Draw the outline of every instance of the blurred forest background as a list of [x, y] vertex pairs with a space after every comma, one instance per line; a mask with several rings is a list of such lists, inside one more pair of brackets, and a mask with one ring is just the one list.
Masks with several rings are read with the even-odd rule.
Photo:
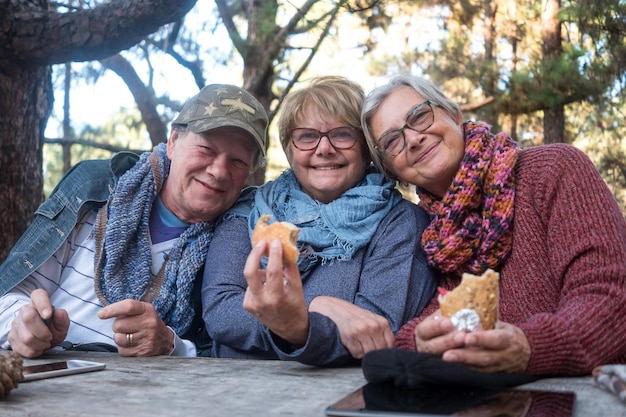
[[[266, 106], [273, 120], [286, 93], [318, 74], [341, 74], [360, 82], [367, 92], [396, 72], [409, 72], [430, 78], [463, 107], [464, 117], [488, 121], [497, 130], [506, 130], [523, 148], [544, 143], [567, 142], [579, 147], [591, 157], [626, 214], [626, 2], [622, 0], [412, 0], [199, 0], [187, 1], [189, 12], [183, 11], [155, 31], [147, 29], [131, 47], [90, 45], [95, 54], [57, 54], [54, 59], [38, 60], [36, 65], [50, 65], [51, 96], [55, 99], [41, 131], [41, 195], [31, 199], [35, 205], [47, 196], [66, 170], [81, 159], [108, 158], [114, 152], [125, 149], [141, 152], [167, 139], [169, 124], [186, 99], [208, 83], [230, 83], [246, 87]], [[40, 21], [42, 14], [76, 20], [113, 4], [131, 14], [134, 6], [149, 0], [67, 0], [54, 3], [41, 1], [34, 6], [11, 0], [0, 0], [0, 12], [16, 26]], [[250, 184], [258, 184], [275, 177], [287, 166], [273, 125], [267, 169], [250, 178]], [[100, 25], [83, 27], [91, 39], [107, 35], [107, 19], [120, 19], [108, 9], [100, 15]], [[79, 39], [80, 28], [73, 36], [58, 39], [69, 47]], [[0, 172], [0, 205], [8, 204], [1, 190], [8, 177]], [[14, 232], [17, 237], [31, 219], [22, 217]], [[7, 56], [0, 48], [0, 85]], [[5, 149], [6, 140], [0, 136], [0, 143]], [[11, 238], [3, 243], [10, 248]], [[0, 247], [0, 260], [5, 254]]]

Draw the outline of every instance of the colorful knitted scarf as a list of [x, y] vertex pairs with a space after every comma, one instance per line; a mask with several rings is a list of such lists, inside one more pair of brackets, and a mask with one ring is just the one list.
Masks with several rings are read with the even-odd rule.
[[204, 222], [193, 224], [184, 231], [173, 246], [158, 274], [153, 277], [151, 245], [149, 235], [149, 219], [154, 201], [169, 173], [170, 161], [166, 155], [166, 144], [158, 144], [151, 153], [144, 153], [134, 167], [122, 176], [105, 206], [100, 209], [95, 226], [96, 250], [94, 262], [95, 273], [94, 286], [99, 300], [105, 305], [126, 299], [136, 299], [152, 303], [160, 318], [178, 334], [187, 329], [191, 323], [194, 313], [191, 294], [197, 273], [203, 266], [215, 226], [214, 222]]
[[515, 178], [514, 168], [518, 157], [518, 146], [505, 132], [493, 135], [488, 124], [481, 122], [465, 122], [464, 127], [466, 144], [464, 157], [461, 163], [460, 168], [443, 198], [439, 199], [422, 189], [417, 190], [420, 200], [420, 204], [431, 216], [431, 222], [422, 235], [422, 243], [430, 264], [442, 272], [460, 275], [464, 272], [482, 274], [488, 267], [497, 270], [509, 255], [512, 243], [512, 233], [514, 212]]

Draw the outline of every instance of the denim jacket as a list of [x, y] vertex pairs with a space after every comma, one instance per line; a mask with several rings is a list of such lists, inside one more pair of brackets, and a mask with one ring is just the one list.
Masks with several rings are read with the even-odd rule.
[[55, 188], [48, 199], [37, 208], [34, 220], [17, 242], [0, 268], [0, 295], [3, 295], [31, 274], [58, 250], [86, 210], [103, 206], [114, 189], [120, 176], [133, 166], [139, 158], [136, 154], [129, 152], [120, 152], [108, 160], [91, 160], [79, 162], [68, 172]]

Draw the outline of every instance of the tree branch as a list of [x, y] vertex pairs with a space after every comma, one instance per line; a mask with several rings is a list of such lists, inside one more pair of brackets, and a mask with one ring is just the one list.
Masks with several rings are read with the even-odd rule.
[[203, 74], [202, 62], [197, 60], [193, 61], [188, 60], [174, 50], [174, 45], [177, 43], [178, 37], [182, 23], [182, 21], [177, 21], [173, 26], [165, 40], [156, 41], [150, 37], [146, 38], [146, 42], [163, 51], [173, 57], [177, 62], [179, 64], [190, 71], [199, 89], [200, 89], [206, 85], [206, 81]]
[[307, 68], [323, 42], [328, 35], [339, 10], [342, 6], [343, 2], [338, 2], [333, 10], [329, 13], [330, 17], [322, 33], [316, 43], [312, 48], [307, 58], [298, 69], [283, 91], [278, 100], [278, 102], [271, 114], [271, 118], [273, 118], [274, 114], [281, 106], [284, 99]]
[[195, 4], [197, 0], [112, 0], [88, 10], [82, 10], [65, 13], [26, 9], [13, 12], [11, 30], [0, 30], [0, 55], [5, 59], [44, 65], [72, 62], [78, 62], [102, 59], [137, 44], [146, 34], [155, 32], [162, 25], [181, 19]]
[[166, 125], [156, 110], [156, 99], [153, 92], [145, 86], [131, 64], [123, 57], [119, 53], [111, 57], [101, 60], [102, 65], [111, 70], [121, 77], [124, 82], [128, 87], [137, 105], [147, 129], [152, 143], [156, 145], [167, 140], [167, 130]]
[[479, 102], [469, 103], [460, 106], [461, 111], [466, 112], [470, 112], [475, 111], [495, 101], [493, 96], [484, 99]]
[[227, 3], [223, 0], [215, 0], [216, 5], [218, 9], [219, 14], [228, 32], [229, 36], [235, 47], [239, 53], [242, 57], [246, 56], [247, 44], [242, 38], [234, 22], [233, 18], [233, 14], [231, 9]]
[[[308, 0], [300, 7], [299, 7], [290, 20], [276, 35], [276, 40], [281, 40], [286, 39], [288, 35], [292, 34], [297, 32], [296, 29], [298, 25], [304, 18], [309, 11], [319, 0]], [[338, 3], [342, 4], [343, 0]]]
[[81, 145], [105, 150], [109, 151], [113, 153], [124, 151], [132, 152], [137, 154], [141, 154], [149, 150], [132, 149], [126, 148], [105, 143], [96, 142], [96, 141], [84, 139], [73, 139], [51, 138], [44, 138], [44, 143], [49, 144], [72, 145]]

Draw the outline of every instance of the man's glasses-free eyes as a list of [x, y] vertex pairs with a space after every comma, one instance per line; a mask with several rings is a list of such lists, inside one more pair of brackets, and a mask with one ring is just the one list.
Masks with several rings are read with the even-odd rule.
[[342, 126], [330, 130], [326, 132], [320, 132], [319, 130], [308, 128], [297, 128], [291, 131], [291, 138], [294, 145], [297, 149], [304, 150], [311, 150], [316, 149], [320, 142], [322, 137], [326, 136], [334, 148], [339, 149], [349, 149], [354, 146], [359, 136], [359, 131], [351, 126]]
[[427, 100], [412, 109], [407, 117], [405, 124], [402, 128], [389, 131], [383, 134], [377, 143], [375, 149], [379, 151], [383, 157], [389, 158], [393, 158], [400, 154], [406, 147], [406, 140], [404, 132], [407, 128], [416, 132], [421, 133], [431, 127], [434, 121], [434, 113], [432, 105], [441, 106], [437, 103], [429, 100]]

